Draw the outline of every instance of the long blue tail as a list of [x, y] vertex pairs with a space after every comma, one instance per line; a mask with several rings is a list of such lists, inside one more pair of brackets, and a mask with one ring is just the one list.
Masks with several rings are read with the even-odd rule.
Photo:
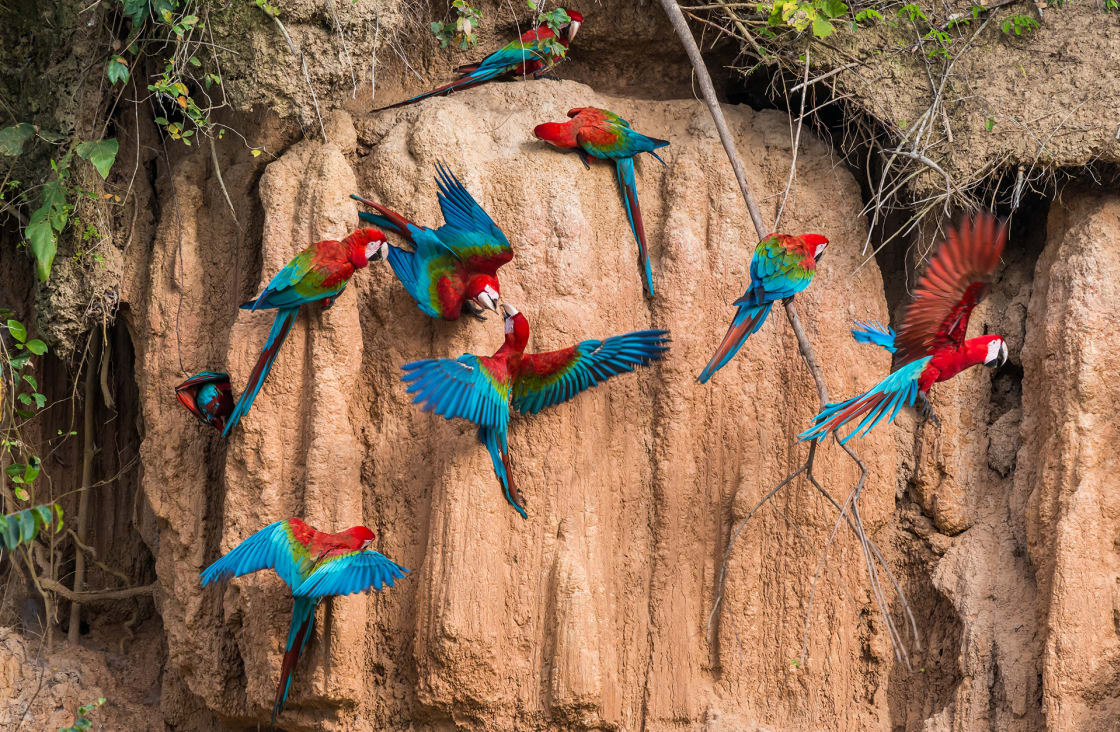
[[401, 235], [405, 235], [395, 223], [386, 217], [379, 214], [363, 211], [358, 214], [360, 220], [371, 223], [381, 228]]
[[717, 351], [698, 377], [699, 383], [705, 383], [737, 353], [749, 336], [756, 332], [765, 321], [770, 311], [772, 303], [768, 302], [758, 306], [740, 305], [736, 315]]
[[931, 357], [926, 357], [906, 364], [889, 375], [865, 393], [841, 402], [827, 404], [813, 420], [814, 425], [797, 436], [800, 441], [813, 440], [822, 440], [831, 432], [862, 416], [863, 418], [849, 434], [840, 439], [841, 445], [859, 434], [866, 435], [885, 415], [891, 423], [902, 405], [912, 405], [918, 393], [920, 376]]
[[632, 157], [616, 160], [616, 174], [623, 202], [634, 237], [638, 245], [639, 255], [644, 269], [645, 285], [648, 295], [652, 297], [654, 293], [654, 288], [644, 226], [637, 194], [634, 167], [634, 161]]
[[436, 88], [400, 102], [396, 103], [374, 110], [376, 112], [402, 107], [431, 97], [449, 94], [453, 92], [467, 89], [492, 80], [507, 72], [508, 68], [501, 66], [484, 69], [477, 69], [458, 79]]
[[275, 727], [276, 719], [282, 712], [289, 692], [293, 672], [312, 633], [316, 610], [321, 598], [315, 597], [295, 597], [286, 649], [282, 662], [281, 673], [271, 718], [271, 727]]
[[228, 436], [232, 430], [248, 412], [271, 368], [280, 348], [283, 344], [296, 320], [300, 309], [296, 307], [279, 309], [273, 323], [270, 333], [256, 365], [250, 375], [245, 388], [223, 430], [223, 437]]
[[495, 473], [501, 484], [507, 502], [520, 514], [523, 519], [527, 519], [527, 513], [519, 502], [524, 500], [519, 491], [513, 486], [508, 463], [508, 449], [505, 432], [486, 427], [480, 427], [478, 435], [480, 440], [484, 443], [490, 455]]

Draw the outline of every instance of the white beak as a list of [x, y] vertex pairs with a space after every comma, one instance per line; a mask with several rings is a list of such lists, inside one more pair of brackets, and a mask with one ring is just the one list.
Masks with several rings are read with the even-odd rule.
[[497, 302], [487, 293], [482, 291], [475, 299], [478, 304], [492, 311], [497, 312]]
[[504, 317], [508, 318], [518, 314], [518, 310], [513, 306], [504, 302], [501, 307], [504, 312]]
[[580, 27], [580, 23], [577, 21], [572, 21], [569, 23], [568, 34], [567, 33], [569, 42], [575, 37]]
[[367, 247], [367, 262], [373, 262], [382, 260], [387, 257], [388, 246], [388, 242], [382, 242], [375, 247], [371, 246]]

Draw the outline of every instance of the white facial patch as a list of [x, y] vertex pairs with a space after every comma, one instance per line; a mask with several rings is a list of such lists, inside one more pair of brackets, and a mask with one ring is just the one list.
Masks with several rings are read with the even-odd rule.
[[817, 245], [814, 257], [820, 257], [828, 245], [828, 242], [822, 242]]
[[514, 330], [514, 325], [512, 317], [506, 317], [504, 324], [504, 331], [506, 335], [512, 334]]
[[984, 362], [987, 363], [996, 362], [1000, 357], [1002, 352], [1006, 350], [1005, 342], [1001, 339], [995, 339], [988, 343], [986, 357]]

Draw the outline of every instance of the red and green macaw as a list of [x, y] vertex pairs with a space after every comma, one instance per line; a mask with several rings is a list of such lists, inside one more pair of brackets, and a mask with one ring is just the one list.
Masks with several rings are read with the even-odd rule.
[[562, 57], [556, 46], [566, 51], [576, 35], [583, 21], [583, 15], [576, 11], [565, 8], [569, 21], [561, 27], [559, 37], [547, 24], [533, 28], [522, 34], [519, 39], [488, 55], [482, 61], [457, 67], [459, 78], [437, 88], [375, 111], [401, 107], [424, 99], [470, 88], [503, 77], [514, 78], [532, 75], [535, 79], [544, 76]]
[[175, 388], [178, 401], [201, 421], [221, 431], [234, 408], [234, 401], [228, 373], [204, 371], [190, 377]]
[[649, 153], [664, 165], [663, 161], [653, 150], [669, 145], [668, 141], [646, 136], [633, 130], [628, 121], [605, 109], [587, 107], [571, 109], [567, 114], [570, 120], [564, 123], [546, 123], [535, 126], [533, 133], [536, 137], [560, 148], [576, 150], [585, 166], [589, 168], [588, 156], [614, 161], [618, 183], [629, 222], [638, 247], [645, 277], [645, 287], [648, 294], [653, 297], [654, 289], [644, 226], [638, 200], [634, 168], [634, 157], [643, 152]]
[[452, 173], [441, 164], [437, 166], [438, 200], [446, 223], [437, 230], [417, 225], [378, 203], [353, 195], [355, 199], [375, 209], [378, 213], [360, 212], [360, 218], [401, 236], [411, 244], [414, 251], [392, 246], [388, 247], [387, 258], [395, 274], [423, 312], [432, 317], [456, 321], [465, 310], [482, 320], [485, 309], [496, 311], [501, 291], [496, 271], [513, 258], [512, 246], [503, 233]]
[[748, 337], [759, 329], [767, 317], [774, 302], [791, 297], [805, 289], [812, 280], [818, 263], [829, 242], [824, 236], [817, 234], [804, 234], [800, 236], [772, 233], [757, 244], [750, 265], [751, 283], [745, 294], [733, 303], [739, 308], [719, 348], [698, 377], [699, 383], [705, 383], [736, 354]]
[[896, 354], [900, 366], [876, 386], [864, 393], [842, 402], [828, 404], [814, 419], [813, 426], [799, 435], [800, 440], [819, 440], [859, 417], [864, 417], [851, 432], [839, 441], [844, 443], [858, 434], [866, 435], [885, 415], [891, 423], [902, 405], [914, 405], [916, 398], [921, 400], [924, 415], [934, 417], [927, 392], [934, 383], [948, 380], [969, 367], [981, 364], [995, 369], [1007, 362], [1008, 350], [1002, 337], [996, 334], [965, 339], [970, 313], [987, 293], [991, 277], [998, 265], [1006, 240], [1006, 227], [989, 214], [981, 213], [950, 232], [923, 274], [896, 338], [891, 329], [862, 327], [853, 333], [857, 339], [876, 343]]
[[341, 294], [354, 272], [384, 257], [388, 245], [384, 234], [375, 228], [363, 228], [353, 232], [341, 241], [325, 240], [311, 245], [295, 256], [271, 281], [258, 297], [241, 305], [242, 310], [276, 309], [277, 313], [270, 332], [258, 361], [250, 375], [245, 388], [223, 430], [223, 436], [227, 436], [249, 410], [270, 370], [281, 347], [295, 322], [300, 306], [319, 301], [324, 309], [330, 307], [336, 297]]
[[524, 414], [535, 414], [544, 408], [570, 400], [577, 394], [615, 375], [628, 372], [663, 358], [669, 339], [665, 330], [637, 331], [601, 340], [586, 340], [572, 347], [551, 352], [528, 354], [524, 352], [529, 338], [529, 322], [511, 305], [503, 303], [505, 334], [505, 343], [491, 358], [467, 354], [455, 359], [428, 359], [405, 364], [402, 380], [410, 384], [407, 390], [424, 411], [432, 411], [448, 419], [463, 418], [479, 426], [478, 438], [486, 447], [506, 499], [523, 518], [527, 518], [521, 493], [514, 485], [510, 469], [507, 439], [510, 405]]
[[201, 572], [202, 586], [265, 569], [273, 569], [291, 589], [294, 599], [291, 623], [281, 668], [281, 673], [272, 713], [272, 726], [282, 712], [291, 684], [291, 675], [312, 633], [316, 609], [324, 597], [354, 594], [372, 588], [379, 590], [385, 585], [392, 586], [409, 571], [369, 547], [376, 535], [367, 527], [357, 526], [334, 534], [317, 531], [298, 517], [275, 522], [255, 533]]

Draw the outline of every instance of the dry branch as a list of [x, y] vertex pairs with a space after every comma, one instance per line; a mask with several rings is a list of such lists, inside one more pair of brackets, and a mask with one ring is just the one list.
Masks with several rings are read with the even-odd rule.
[[[758, 508], [799, 475], [805, 473], [813, 487], [824, 495], [841, 512], [836, 522], [845, 521], [860, 541], [870, 584], [897, 656], [909, 666], [909, 660], [877, 578], [877, 562], [884, 568], [913, 624], [913, 619], [906, 599], [875, 543], [866, 536], [858, 510], [858, 499], [868, 475], [867, 468], [852, 448], [846, 445], [841, 446], [859, 468], [861, 475], [842, 508], [815, 478], [812, 471], [816, 450], [816, 442], [810, 445], [806, 461], [768, 493], [738, 525], [730, 537], [725, 553], [716, 594], [708, 624], [709, 639], [713, 622], [718, 616], [729, 557], [736, 537]], [[682, 12], [675, 0], [659, 0], [684, 47], [695, 72], [705, 102], [708, 107], [734, 172], [757, 234], [761, 241], [767, 234], [756, 201], [746, 179], [732, 138], [703, 59]], [[783, 301], [787, 317], [797, 339], [802, 358], [813, 379], [822, 408], [828, 401], [828, 392], [814, 351], [805, 333], [792, 298]], [[802, 654], [803, 662], [807, 654], [809, 622], [807, 618]], [[853, 507], [849, 513], [844, 509], [849, 503]], [[916, 642], [916, 626], [912, 626]]]

